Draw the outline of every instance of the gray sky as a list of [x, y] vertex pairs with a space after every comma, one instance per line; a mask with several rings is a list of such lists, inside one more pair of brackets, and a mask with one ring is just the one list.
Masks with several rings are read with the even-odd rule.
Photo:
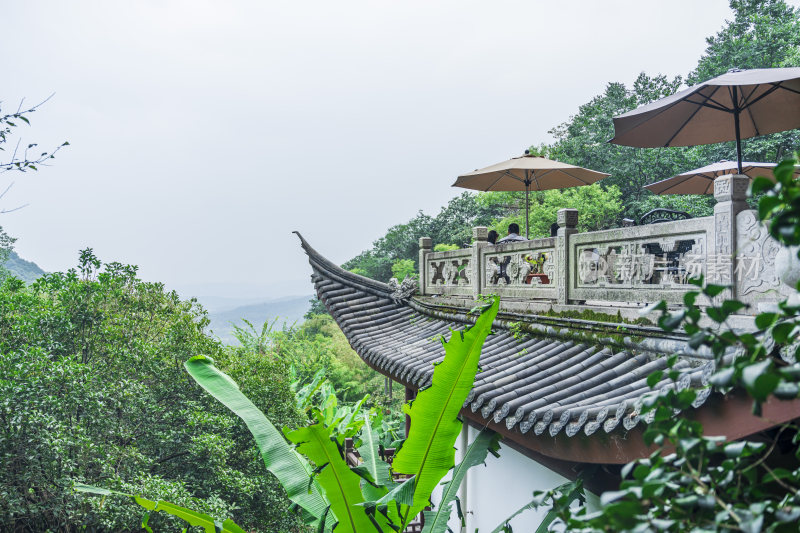
[[54, 98], [32, 117], [32, 127], [20, 128], [24, 141], [45, 145], [71, 141], [52, 166], [37, 173], [0, 175], [0, 180], [17, 182], [1, 206], [31, 205], [0, 217], [0, 225], [18, 239], [17, 252], [51, 272], [75, 266], [79, 249], [91, 246], [102, 260], [138, 264], [143, 278], [182, 287], [213, 283], [257, 286], [275, 296], [310, 291], [307, 261], [291, 231], [297, 229], [320, 251], [339, 264], [366, 248], [391, 225], [407, 221], [420, 209], [432, 215], [460, 190], [449, 187], [458, 174], [514, 156], [530, 144], [551, 141], [547, 131], [565, 120], [611, 81], [632, 82], [639, 72], [687, 75], [706, 47], [704, 38], [717, 32], [731, 15], [727, 0], [447, 1], [362, 2], [190, 1], [0, 1], [5, 47], [0, 59], [4, 112], [17, 105], [20, 97], [33, 104], [55, 92]]

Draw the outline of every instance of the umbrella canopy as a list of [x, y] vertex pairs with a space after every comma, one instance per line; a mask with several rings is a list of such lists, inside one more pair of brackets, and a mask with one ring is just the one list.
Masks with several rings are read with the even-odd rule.
[[741, 168], [741, 139], [788, 130], [800, 127], [800, 67], [744, 70], [732, 69], [727, 73], [614, 118], [615, 136], [610, 142], [622, 145], [641, 147], [690, 146], [736, 140], [737, 144], [737, 160]]
[[528, 196], [530, 190], [542, 190], [557, 189], [588, 185], [609, 176], [608, 174], [532, 155], [527, 154], [458, 176], [453, 186], [482, 191], [526, 191], [526, 237], [528, 237], [528, 215], [529, 209]]
[[[730, 161], [721, 161], [677, 175], [645, 186], [645, 188], [656, 194], [713, 194], [713, 186], [715, 178], [728, 174], [738, 173], [738, 163]], [[741, 162], [742, 169], [739, 173], [750, 177], [765, 176], [769, 177], [776, 164], [755, 162]], [[800, 174], [800, 168], [794, 174]]]

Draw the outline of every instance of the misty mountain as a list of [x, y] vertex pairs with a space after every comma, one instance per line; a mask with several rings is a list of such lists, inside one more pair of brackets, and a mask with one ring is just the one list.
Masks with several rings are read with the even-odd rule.
[[12, 250], [7, 261], [2, 266], [6, 269], [11, 272], [11, 274], [21, 279], [27, 283], [31, 283], [46, 273], [44, 270], [39, 267], [36, 263], [20, 258], [18, 254]]
[[[217, 311], [208, 313], [211, 323], [209, 328], [224, 344], [239, 344], [233, 336], [234, 326], [247, 327], [242, 319], [248, 320], [260, 331], [261, 326], [266, 320], [271, 322], [277, 318], [276, 328], [286, 324], [299, 323], [303, 321], [303, 316], [310, 307], [309, 300], [313, 297], [309, 294], [304, 296], [286, 297]], [[197, 298], [205, 305], [206, 298]], [[224, 303], [225, 298], [220, 300], [216, 304]]]

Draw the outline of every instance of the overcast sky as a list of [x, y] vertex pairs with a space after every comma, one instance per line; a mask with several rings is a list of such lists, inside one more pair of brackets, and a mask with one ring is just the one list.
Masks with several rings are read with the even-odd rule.
[[612, 81], [631, 83], [640, 72], [686, 75], [705, 50], [705, 38], [717, 32], [731, 15], [727, 0], [441, 1], [177, 1], [0, 0], [4, 50], [0, 57], [0, 99], [6, 112], [24, 97], [31, 105], [55, 93], [22, 131], [23, 141], [48, 146], [70, 141], [51, 166], [37, 173], [0, 175], [2, 182], [16, 181], [0, 207], [29, 206], [0, 217], [0, 225], [18, 239], [16, 251], [51, 272], [75, 266], [79, 250], [91, 246], [102, 260], [138, 264], [142, 277], [176, 287], [234, 283], [276, 296], [310, 291], [308, 263], [291, 231], [298, 230], [321, 252], [339, 264], [370, 246], [389, 226], [407, 221], [420, 209], [432, 215], [461, 190], [449, 187], [457, 175], [520, 154], [528, 145], [551, 141], [547, 131], [565, 120]]

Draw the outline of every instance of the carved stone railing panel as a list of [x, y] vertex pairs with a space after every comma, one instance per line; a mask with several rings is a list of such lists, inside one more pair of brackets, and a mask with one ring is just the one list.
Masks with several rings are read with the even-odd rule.
[[767, 227], [758, 221], [756, 212], [752, 210], [745, 210], [737, 214], [736, 224], [737, 228], [737, 259], [734, 275], [736, 279], [737, 299], [752, 305], [756, 305], [767, 300], [774, 302], [787, 297], [793, 293], [792, 289], [781, 281], [775, 267], [775, 259], [781, 249], [781, 245], [769, 235]]
[[688, 283], [689, 278], [707, 274], [709, 243], [713, 236], [713, 216], [696, 219], [666, 222], [654, 225], [630, 227], [571, 235], [569, 243], [570, 284], [568, 291], [570, 300], [604, 300], [620, 302], [650, 302], [665, 299], [669, 302], [679, 303], [684, 293], [696, 287]]
[[473, 285], [474, 279], [472, 261], [472, 254], [470, 248], [445, 252], [428, 252], [424, 257], [424, 271], [421, 277], [424, 282], [424, 294], [439, 294], [471, 296], [473, 292]]
[[688, 280], [702, 275], [710, 282], [733, 285], [718, 300], [732, 296], [752, 305], [745, 312], [754, 313], [796, 293], [791, 286], [800, 276], [788, 276], [776, 257], [795, 258], [768, 235], [766, 227], [758, 221], [755, 212], [741, 208], [742, 180], [734, 176], [718, 187], [718, 201], [714, 216], [577, 234], [577, 210], [565, 209], [559, 211], [559, 231], [556, 237], [497, 245], [486, 243], [486, 227], [474, 228], [474, 247], [447, 252], [431, 252], [432, 244], [428, 238], [420, 239], [420, 293], [474, 297], [480, 294], [496, 294], [502, 297], [536, 300], [543, 299], [560, 304], [579, 304], [588, 300], [610, 305], [624, 302], [642, 304], [665, 300], [669, 303], [681, 305], [685, 293], [696, 289]]
[[515, 297], [538, 298], [553, 298], [556, 287], [556, 252], [554, 238], [536, 240], [484, 247], [481, 252], [481, 264], [483, 268], [483, 292]]

